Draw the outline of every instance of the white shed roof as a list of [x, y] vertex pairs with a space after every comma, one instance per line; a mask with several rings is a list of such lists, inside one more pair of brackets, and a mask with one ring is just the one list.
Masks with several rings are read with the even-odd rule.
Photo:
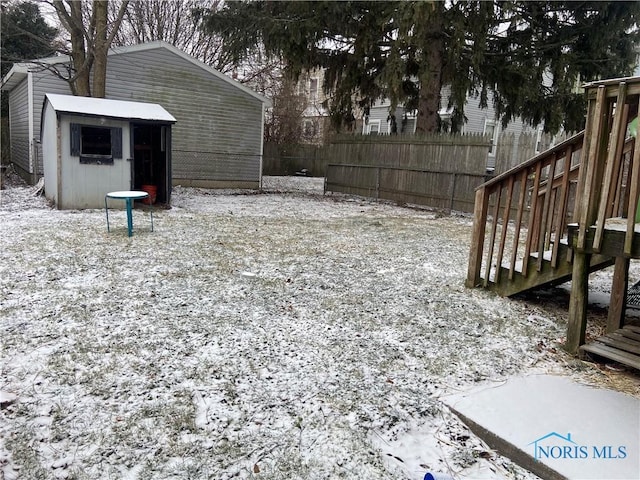
[[173, 123], [177, 120], [159, 104], [146, 103], [77, 96], [53, 94], [46, 94], [46, 98], [53, 107], [55, 111], [65, 113], [137, 120], [160, 121]]

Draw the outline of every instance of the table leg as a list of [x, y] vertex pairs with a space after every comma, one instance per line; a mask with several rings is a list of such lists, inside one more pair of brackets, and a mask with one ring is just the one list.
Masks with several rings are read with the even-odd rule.
[[109, 233], [110, 231], [108, 212], [107, 196], [105, 196], [105, 209], [106, 213], [107, 227]]
[[133, 229], [132, 210], [132, 206], [133, 200], [130, 198], [126, 198], [127, 221], [128, 229], [128, 236], [131, 237], [132, 235]]

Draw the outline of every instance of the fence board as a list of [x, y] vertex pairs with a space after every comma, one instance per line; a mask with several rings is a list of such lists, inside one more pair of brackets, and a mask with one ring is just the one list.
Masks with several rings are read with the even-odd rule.
[[393, 201], [404, 204], [426, 205], [436, 209], [466, 211], [473, 211], [475, 198], [475, 188], [487, 180], [485, 175], [471, 173], [410, 169], [402, 167], [392, 167], [348, 164], [328, 164], [325, 182], [325, 192], [337, 192]]

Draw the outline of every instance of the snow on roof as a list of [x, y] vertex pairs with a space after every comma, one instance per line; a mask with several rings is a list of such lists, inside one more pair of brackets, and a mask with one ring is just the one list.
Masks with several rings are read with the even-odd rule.
[[46, 98], [55, 110], [59, 112], [75, 114], [128, 119], [161, 121], [175, 123], [176, 119], [160, 105], [156, 104], [88, 97], [54, 94], [46, 94]]

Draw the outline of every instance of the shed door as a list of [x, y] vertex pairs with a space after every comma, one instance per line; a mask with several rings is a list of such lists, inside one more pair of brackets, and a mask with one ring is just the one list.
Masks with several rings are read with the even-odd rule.
[[136, 190], [155, 191], [155, 203], [168, 204], [170, 200], [171, 185], [170, 168], [170, 145], [169, 138], [170, 127], [165, 125], [150, 123], [134, 123], [132, 127], [132, 148], [133, 154], [132, 173], [132, 188]]

